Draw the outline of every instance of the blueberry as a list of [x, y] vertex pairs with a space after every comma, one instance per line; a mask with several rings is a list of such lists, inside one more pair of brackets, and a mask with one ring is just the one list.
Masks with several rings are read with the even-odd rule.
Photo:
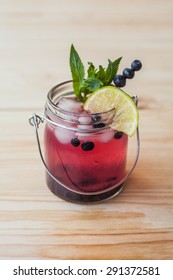
[[91, 119], [92, 119], [93, 122], [97, 122], [101, 120], [101, 116], [99, 115], [93, 115]]
[[131, 67], [134, 71], [138, 71], [142, 68], [142, 64], [141, 61], [137, 60], [134, 60], [131, 65]]
[[80, 144], [80, 140], [77, 138], [73, 138], [72, 140], [71, 138], [71, 143], [74, 147], [78, 147]]
[[133, 69], [129, 68], [125, 68], [123, 72], [123, 76], [124, 76], [128, 79], [132, 79], [134, 77], [134, 73], [135, 74]]
[[99, 124], [95, 124], [94, 123], [93, 128], [100, 128], [105, 127], [105, 124], [103, 123], [97, 123]]
[[81, 145], [82, 149], [85, 151], [91, 151], [94, 147], [94, 143], [92, 142], [83, 142]]
[[114, 136], [115, 139], [121, 139], [123, 135], [123, 132], [121, 132], [117, 131]]
[[113, 80], [115, 85], [118, 87], [124, 87], [126, 84], [126, 78], [122, 75], [117, 75], [113, 78], [115, 79]]

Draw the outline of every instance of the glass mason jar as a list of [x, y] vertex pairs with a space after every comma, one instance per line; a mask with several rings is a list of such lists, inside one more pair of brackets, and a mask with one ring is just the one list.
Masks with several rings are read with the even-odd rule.
[[[128, 141], [128, 135], [111, 129], [109, 125], [112, 121], [114, 114], [114, 109], [109, 111], [95, 114], [89, 114], [82, 111], [81, 103], [76, 101], [79, 108], [77, 113], [72, 108], [68, 109], [68, 104], [65, 104], [65, 108], [60, 107], [59, 103], [62, 98], [68, 103], [68, 100], [74, 97], [73, 89], [71, 81], [67, 81], [56, 86], [51, 89], [48, 94], [43, 117], [34, 115], [31, 123], [35, 125], [40, 154], [43, 162], [46, 168], [46, 181], [51, 192], [63, 199], [71, 202], [80, 203], [94, 203], [106, 200], [118, 194], [122, 189], [125, 181], [136, 165], [139, 154], [139, 142], [138, 145], [138, 150], [135, 162], [130, 172], [127, 175], [126, 168]], [[44, 132], [44, 139], [45, 161], [41, 151], [38, 134], [38, 122], [46, 120], [46, 124]]]

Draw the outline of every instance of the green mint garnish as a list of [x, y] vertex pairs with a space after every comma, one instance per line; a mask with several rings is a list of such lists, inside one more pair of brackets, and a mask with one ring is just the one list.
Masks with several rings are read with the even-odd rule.
[[107, 69], [103, 68], [100, 64], [98, 69], [97, 70], [92, 62], [88, 62], [89, 66], [87, 72], [87, 78], [85, 78], [85, 71], [84, 66], [79, 55], [75, 49], [73, 45], [71, 45], [70, 54], [70, 67], [72, 75], [73, 84], [74, 92], [76, 96], [80, 101], [85, 102], [87, 98], [87, 95], [104, 86], [110, 85], [113, 79], [116, 75], [118, 70], [119, 64], [122, 58], [122, 57], [119, 58], [112, 62], [112, 61], [108, 59], [108, 64]]
[[92, 92], [93, 92], [102, 86], [103, 86], [103, 84], [101, 80], [95, 77], [88, 77], [88, 78], [84, 80], [81, 86], [81, 91], [86, 95]]
[[79, 100], [83, 101], [83, 99], [81, 93], [81, 88], [80, 90], [83, 80], [84, 80], [85, 72], [83, 64], [80, 58], [73, 45], [71, 45], [70, 56], [70, 66], [72, 75], [73, 83], [74, 92]]
[[118, 67], [120, 62], [122, 58], [121, 57], [116, 60], [112, 62], [111, 60], [108, 60], [109, 63], [107, 68], [105, 72], [105, 77], [103, 78], [104, 80], [104, 85], [108, 85], [110, 84], [117, 73]]

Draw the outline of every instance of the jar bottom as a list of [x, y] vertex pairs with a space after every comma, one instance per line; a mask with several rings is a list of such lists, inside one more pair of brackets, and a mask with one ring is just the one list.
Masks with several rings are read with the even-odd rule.
[[103, 193], [90, 195], [80, 194], [76, 193], [65, 188], [59, 184], [46, 172], [46, 181], [47, 185], [51, 192], [62, 199], [67, 201], [69, 202], [81, 204], [92, 204], [97, 203], [113, 198], [113, 197], [118, 195], [122, 190], [125, 184], [125, 183], [120, 184], [120, 185], [113, 189]]

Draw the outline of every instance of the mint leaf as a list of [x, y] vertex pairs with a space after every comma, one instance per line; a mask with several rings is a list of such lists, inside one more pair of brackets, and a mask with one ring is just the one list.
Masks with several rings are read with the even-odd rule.
[[112, 81], [114, 77], [115, 76], [116, 76], [118, 70], [119, 64], [122, 58], [121, 56], [120, 58], [119, 58], [113, 62], [110, 60], [108, 60], [109, 64], [108, 62], [108, 66], [106, 70], [105, 77], [103, 83], [104, 81], [104, 85], [109, 85]]
[[105, 76], [106, 72], [105, 74], [105, 70], [100, 64], [99, 66], [99, 70], [97, 70], [96, 77], [102, 81], [104, 80]]
[[88, 71], [88, 77], [95, 77], [95, 71], [96, 73], [95, 67], [92, 62], [88, 62], [89, 66], [87, 73]]
[[87, 78], [86, 80], [84, 80], [82, 85], [81, 90], [84, 90], [82, 91], [86, 93], [84, 94], [87, 94], [93, 92], [102, 86], [103, 86], [103, 85], [102, 81], [98, 79], [93, 77], [91, 77]]
[[74, 92], [76, 95], [78, 99], [82, 101], [82, 98], [80, 90], [81, 85], [84, 79], [85, 73], [84, 66], [77, 52], [72, 43], [70, 51], [70, 67], [72, 75], [73, 83]]

